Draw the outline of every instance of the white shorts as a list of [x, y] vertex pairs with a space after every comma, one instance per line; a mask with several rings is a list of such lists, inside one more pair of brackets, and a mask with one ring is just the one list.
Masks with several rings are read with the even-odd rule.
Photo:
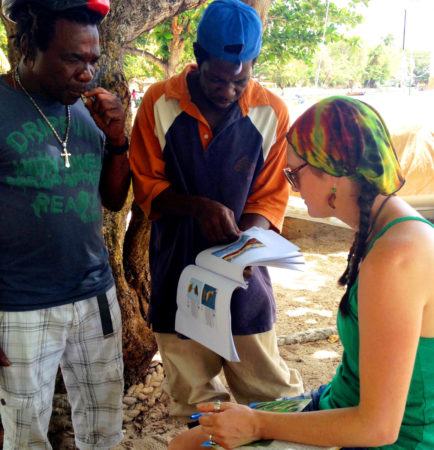
[[52, 449], [47, 437], [57, 371], [60, 364], [70, 404], [76, 444], [80, 450], [106, 449], [116, 446], [122, 439], [122, 415], [123, 373], [121, 315], [114, 286], [107, 293], [114, 334], [104, 339], [98, 302], [96, 297], [61, 306], [33, 311], [15, 312], [0, 311], [0, 346], [11, 362], [12, 366], [0, 368], [0, 412], [4, 430], [4, 449], [31, 448], [36, 449]]

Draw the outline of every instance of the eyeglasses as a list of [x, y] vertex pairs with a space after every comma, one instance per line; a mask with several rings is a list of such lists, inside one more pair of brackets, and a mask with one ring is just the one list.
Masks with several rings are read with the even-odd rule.
[[305, 163], [304, 163], [292, 170], [288, 168], [284, 168], [283, 171], [286, 178], [293, 189], [297, 189], [298, 176], [297, 175], [299, 171], [303, 168], [309, 164]]

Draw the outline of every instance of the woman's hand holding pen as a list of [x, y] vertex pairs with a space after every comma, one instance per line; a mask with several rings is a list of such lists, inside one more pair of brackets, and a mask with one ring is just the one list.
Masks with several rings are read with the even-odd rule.
[[213, 402], [196, 405], [200, 415], [199, 422], [205, 434], [209, 435], [209, 439], [217, 443], [225, 448], [233, 448], [260, 439], [257, 431], [256, 420], [257, 411], [249, 407], [233, 403], [225, 402], [220, 404], [220, 408], [217, 411]]

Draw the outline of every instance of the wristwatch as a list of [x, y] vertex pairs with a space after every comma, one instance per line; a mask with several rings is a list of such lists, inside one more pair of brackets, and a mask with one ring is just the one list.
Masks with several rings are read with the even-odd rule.
[[106, 141], [105, 144], [105, 148], [108, 152], [110, 154], [120, 155], [125, 153], [129, 148], [129, 142], [127, 138], [126, 141], [123, 145], [119, 146], [116, 146], [111, 144]]

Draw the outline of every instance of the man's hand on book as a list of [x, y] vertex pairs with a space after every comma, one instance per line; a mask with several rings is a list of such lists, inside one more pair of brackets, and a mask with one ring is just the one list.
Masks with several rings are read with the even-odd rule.
[[196, 207], [193, 215], [197, 222], [204, 237], [212, 244], [222, 244], [231, 242], [237, 239], [241, 232], [235, 220], [233, 211], [222, 204], [216, 201], [201, 197], [195, 197]]

